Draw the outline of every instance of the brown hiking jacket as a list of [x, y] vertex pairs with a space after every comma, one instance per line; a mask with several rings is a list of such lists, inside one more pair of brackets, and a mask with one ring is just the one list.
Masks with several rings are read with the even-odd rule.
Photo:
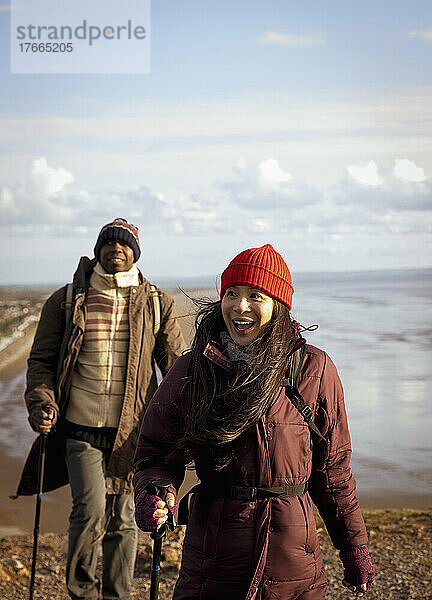
[[[89, 278], [97, 261], [82, 256], [73, 279], [75, 298], [71, 320], [66, 324], [66, 285], [53, 293], [44, 305], [28, 362], [27, 381], [25, 399], [29, 413], [36, 407], [43, 405], [52, 406], [60, 416], [54, 432], [48, 435], [44, 490], [48, 491], [69, 483], [64, 458], [64, 440], [61, 430], [61, 422], [67, 407], [72, 372], [83, 341], [86, 319], [86, 294], [89, 284]], [[184, 349], [183, 337], [174, 317], [173, 301], [163, 290], [158, 290], [160, 303], [160, 329], [155, 338], [153, 331], [154, 316], [153, 301], [150, 295], [150, 283], [139, 273], [140, 285], [131, 287], [129, 302], [129, 348], [125, 384], [125, 391], [119, 425], [111, 457], [107, 466], [106, 481], [108, 493], [122, 493], [131, 491], [132, 471], [132, 460], [145, 407], [157, 388], [155, 361], [164, 376]], [[36, 492], [37, 460], [40, 441], [38, 437], [29, 454], [18, 489], [18, 495], [28, 495]]]
[[[197, 474], [203, 483], [203, 491], [193, 496], [184, 546], [182, 565], [173, 600], [227, 598], [268, 600], [297, 598], [323, 575], [323, 563], [316, 530], [312, 502], [317, 506], [336, 548], [365, 544], [367, 540], [366, 530], [356, 495], [356, 485], [350, 469], [351, 447], [341, 383], [334, 365], [325, 352], [307, 344], [298, 389], [315, 415], [315, 421], [328, 441], [328, 445], [311, 433], [303, 418], [281, 388], [273, 404], [244, 441], [235, 460], [219, 474], [209, 471], [205, 460], [196, 459]], [[144, 417], [135, 458], [136, 472], [134, 484], [138, 493], [150, 480], [162, 478], [171, 480], [178, 490], [184, 475], [184, 465], [168, 466], [163, 464], [163, 457], [180, 433], [186, 415], [189, 389], [188, 376], [189, 355], [184, 355], [176, 362], [154, 396]], [[265, 486], [272, 487], [305, 483], [309, 486], [307, 492], [297, 496], [250, 501], [215, 496], [211, 491], [228, 485]], [[206, 352], [206, 356], [224, 368], [217, 347], [214, 353]]]

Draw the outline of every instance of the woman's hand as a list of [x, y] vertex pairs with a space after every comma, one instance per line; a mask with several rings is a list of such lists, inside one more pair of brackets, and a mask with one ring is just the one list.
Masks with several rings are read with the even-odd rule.
[[162, 500], [159, 496], [153, 495], [144, 490], [135, 498], [135, 520], [137, 525], [142, 531], [151, 532], [156, 532], [166, 523], [168, 516], [168, 507], [174, 515], [176, 511], [176, 499], [173, 487], [172, 491], [167, 494], [166, 502]]
[[173, 512], [175, 512], [176, 505], [175, 502], [175, 495], [169, 491], [167, 494], [166, 502], [160, 499], [158, 501], [156, 505], [156, 509], [152, 516], [157, 520], [157, 529], [158, 529], [165, 524], [168, 518], [168, 508]]
[[367, 594], [373, 583], [375, 575], [374, 568], [371, 561], [368, 549], [366, 545], [362, 545], [345, 549], [340, 551], [340, 557], [344, 567], [344, 578], [342, 582], [344, 586], [354, 593], [357, 597], [361, 597]]
[[350, 583], [344, 579], [343, 578], [342, 582], [344, 586], [354, 593], [355, 593], [356, 597], [361, 597], [366, 594], [368, 590], [366, 585], [368, 584], [364, 583], [359, 586], [355, 586]]

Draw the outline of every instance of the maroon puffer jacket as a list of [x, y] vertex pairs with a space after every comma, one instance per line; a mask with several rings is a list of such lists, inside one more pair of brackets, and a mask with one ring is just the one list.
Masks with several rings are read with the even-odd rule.
[[[237, 460], [217, 476], [207, 471], [205, 465], [196, 460], [197, 474], [209, 490], [213, 482], [252, 486], [283, 486], [309, 482], [309, 491], [301, 495], [279, 499], [268, 499], [251, 502], [218, 497], [199, 492], [192, 500], [180, 574], [173, 600], [210, 599], [295, 599], [312, 586], [325, 581], [322, 556], [317, 537], [312, 501], [316, 504], [337, 549], [367, 543], [366, 529], [356, 496], [355, 482], [349, 467], [351, 448], [342, 388], [335, 366], [325, 352], [306, 344], [306, 352], [298, 389], [315, 414], [315, 420], [328, 441], [328, 446], [316, 439], [312, 442], [310, 432], [302, 417], [286, 396], [282, 387], [268, 413], [259, 421], [241, 448]], [[187, 405], [188, 385], [187, 375], [190, 355], [184, 355], [176, 361], [151, 401], [142, 424], [135, 460], [137, 470], [134, 483], [138, 493], [150, 480], [164, 478], [170, 479], [178, 490], [184, 476], [184, 465], [166, 467], [159, 459], [167, 452], [167, 444], [179, 436]], [[214, 359], [221, 356], [216, 348]], [[223, 369], [223, 360], [218, 362]]]

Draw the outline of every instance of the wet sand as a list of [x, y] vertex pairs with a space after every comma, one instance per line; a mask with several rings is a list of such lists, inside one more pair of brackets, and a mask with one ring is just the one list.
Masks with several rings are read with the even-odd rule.
[[[23, 444], [17, 456], [11, 456], [10, 446], [0, 442], [0, 458], [2, 466], [2, 476], [0, 480], [0, 536], [27, 533], [32, 532], [34, 519], [35, 497], [21, 497], [15, 500], [9, 498], [15, 491], [23, 464], [23, 458], [29, 447], [28, 439], [33, 439], [30, 430], [30, 426], [26, 425], [30, 434], [26, 436], [17, 435], [16, 444]], [[358, 494], [362, 508], [424, 508], [432, 506], [432, 495], [392, 492], [387, 489], [379, 490], [379, 482], [373, 492], [360, 490]], [[70, 495], [69, 486], [43, 496], [43, 507], [41, 519], [41, 532], [63, 532], [67, 529], [70, 506]], [[34, 330], [33, 329], [0, 353], [0, 381], [9, 382], [24, 372], [26, 367], [26, 360], [31, 346]], [[190, 343], [193, 333], [194, 315], [194, 305], [183, 293], [171, 290], [176, 302], [179, 323], [188, 344]], [[3, 404], [0, 426], [7, 428], [6, 413], [26, 423], [26, 414], [23, 398], [11, 395], [10, 400]], [[193, 473], [188, 472], [183, 491], [195, 483]], [[189, 293], [195, 297], [202, 297], [213, 293], [205, 290], [194, 290]], [[373, 463], [370, 467], [373, 471]]]

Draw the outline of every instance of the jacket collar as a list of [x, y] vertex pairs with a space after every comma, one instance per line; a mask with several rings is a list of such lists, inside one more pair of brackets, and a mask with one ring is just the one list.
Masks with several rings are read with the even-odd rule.
[[233, 362], [224, 354], [224, 350], [222, 345], [212, 340], [208, 343], [203, 352], [204, 356], [225, 370], [231, 372], [235, 370], [236, 368]]
[[86, 287], [88, 278], [89, 278], [96, 264], [96, 259], [90, 259], [86, 256], [81, 257], [73, 278], [73, 284], [75, 289], [80, 290], [84, 290]]

